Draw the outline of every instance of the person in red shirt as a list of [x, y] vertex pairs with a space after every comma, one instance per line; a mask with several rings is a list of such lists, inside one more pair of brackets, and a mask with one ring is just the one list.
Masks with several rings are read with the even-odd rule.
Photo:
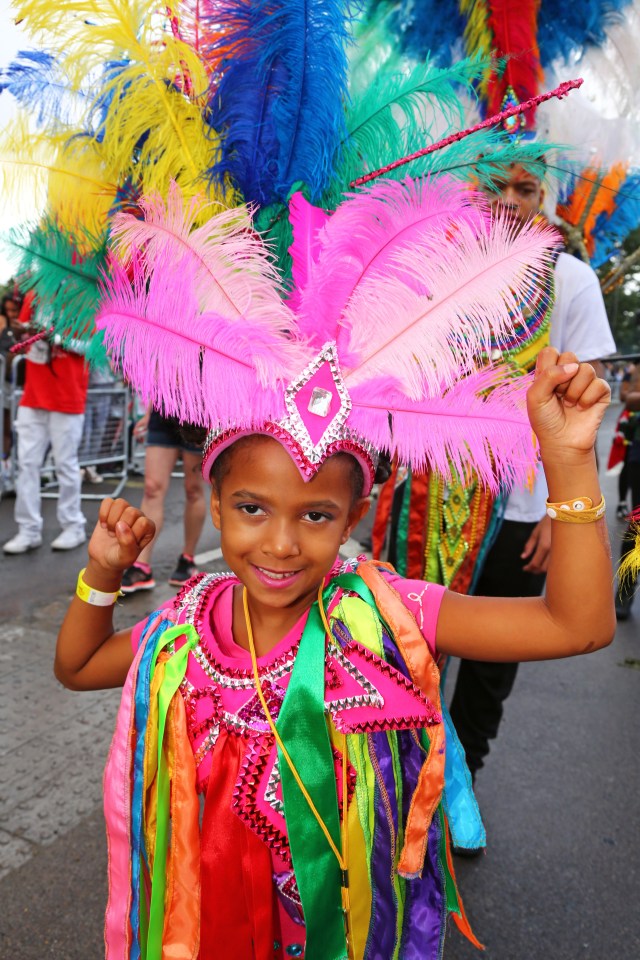
[[[81, 440], [88, 383], [88, 370], [82, 356], [63, 349], [43, 339], [32, 344], [27, 355], [25, 386], [16, 421], [18, 444], [18, 473], [16, 487], [15, 519], [19, 530], [3, 547], [4, 554], [22, 554], [41, 545], [43, 521], [41, 511], [40, 471], [49, 446], [52, 450], [59, 487], [57, 518], [62, 530], [50, 545], [57, 550], [73, 549], [86, 541], [85, 518], [81, 510], [81, 478], [78, 460], [78, 448]], [[34, 312], [34, 298], [32, 294], [26, 296], [19, 319], [29, 324]]]

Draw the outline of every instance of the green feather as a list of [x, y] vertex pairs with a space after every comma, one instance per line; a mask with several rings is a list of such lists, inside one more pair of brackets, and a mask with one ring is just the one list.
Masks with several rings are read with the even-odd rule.
[[[286, 288], [290, 288], [292, 281], [292, 260], [288, 250], [293, 241], [293, 234], [289, 218], [288, 204], [276, 203], [259, 209], [254, 219], [254, 225], [270, 248], [272, 256], [276, 262], [278, 269]], [[296, 184], [292, 189], [293, 193], [301, 184]]]
[[[77, 350], [79, 342], [86, 351], [95, 333], [94, 321], [99, 298], [98, 285], [101, 270], [106, 262], [106, 236], [95, 237], [79, 231], [75, 237], [62, 230], [51, 220], [45, 219], [35, 228], [26, 226], [14, 228], [4, 240], [9, 255], [15, 263], [18, 274], [24, 279], [23, 287], [34, 291], [47, 326], [51, 326], [63, 345]], [[92, 351], [93, 363], [107, 363], [106, 353], [96, 344]], [[85, 251], [80, 259], [78, 253], [79, 248]]]
[[443, 127], [453, 124], [459, 129], [463, 119], [462, 91], [473, 97], [473, 82], [487, 65], [476, 58], [461, 61], [447, 69], [440, 69], [427, 62], [399, 72], [394, 57], [377, 72], [375, 79], [352, 106], [347, 114], [348, 140], [341, 148], [343, 155], [335, 178], [324, 205], [334, 206], [350, 182], [367, 170], [373, 170], [409, 153], [417, 137], [422, 146], [439, 138]]
[[[492, 189], [498, 180], [504, 179], [506, 170], [513, 164], [520, 164], [542, 180], [548, 176], [548, 157], [560, 149], [559, 145], [541, 140], [514, 142], [506, 131], [500, 127], [476, 132], [467, 138], [452, 144], [395, 170], [390, 175], [399, 178], [406, 176], [447, 175], [459, 180], [474, 181], [481, 187]], [[421, 149], [417, 141], [414, 149]]]

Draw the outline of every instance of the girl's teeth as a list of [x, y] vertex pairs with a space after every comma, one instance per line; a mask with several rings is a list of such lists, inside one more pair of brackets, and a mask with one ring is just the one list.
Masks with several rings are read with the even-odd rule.
[[284, 579], [292, 575], [289, 573], [275, 573], [259, 568], [264, 575], [273, 579]]

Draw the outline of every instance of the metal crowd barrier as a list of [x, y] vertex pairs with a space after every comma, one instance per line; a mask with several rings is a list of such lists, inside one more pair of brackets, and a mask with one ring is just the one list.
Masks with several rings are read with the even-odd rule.
[[[79, 450], [79, 468], [92, 467], [98, 471], [104, 481], [111, 481], [116, 485], [109, 490], [106, 483], [95, 486], [95, 492], [87, 490], [88, 483], [83, 483], [82, 500], [100, 500], [107, 496], [117, 497], [125, 486], [129, 474], [130, 397], [128, 389], [118, 381], [88, 387], [83, 434]], [[7, 480], [8, 486], [2, 488], [1, 493], [15, 487], [17, 472], [17, 435], [15, 426], [18, 408], [23, 392], [23, 387], [19, 385], [21, 365], [25, 363], [25, 357], [15, 357], [12, 364], [10, 394], [10, 420], [13, 438], [10, 469]], [[55, 476], [55, 464], [49, 451], [41, 468], [42, 497], [57, 497], [57, 482]]]

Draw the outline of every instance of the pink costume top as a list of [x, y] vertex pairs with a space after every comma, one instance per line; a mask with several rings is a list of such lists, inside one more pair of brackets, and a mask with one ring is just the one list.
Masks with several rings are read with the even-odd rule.
[[[200, 638], [189, 659], [182, 690], [189, 734], [196, 761], [197, 790], [205, 794], [201, 856], [202, 901], [200, 958], [222, 960], [246, 956], [282, 958], [304, 956], [305, 930], [287, 837], [276, 747], [256, 692], [249, 652], [236, 644], [233, 637], [233, 589], [240, 582], [232, 575], [200, 575], [189, 582], [164, 608], [176, 624], [191, 623]], [[364, 647], [346, 650], [330, 644], [325, 659], [325, 709], [337, 728], [349, 734], [422, 725], [433, 720], [433, 705], [405, 675]], [[273, 718], [277, 718], [286, 691], [308, 613], [265, 655], [257, 658], [261, 686]], [[435, 649], [436, 625], [444, 587], [406, 579], [384, 572], [384, 577], [413, 616], [432, 653]], [[228, 896], [229, 889], [235, 889], [234, 909], [226, 909], [212, 921], [215, 905]], [[263, 855], [257, 868], [256, 851], [265, 845], [269, 852], [268, 871], [272, 894], [264, 897], [267, 872]], [[137, 648], [146, 621], [135, 625], [132, 635], [133, 648]], [[351, 564], [332, 569], [332, 575], [353, 569]], [[355, 771], [350, 769], [350, 794], [355, 786]], [[221, 943], [234, 944], [234, 952], [226, 953]], [[340, 759], [336, 753], [336, 769], [341, 770]]]

